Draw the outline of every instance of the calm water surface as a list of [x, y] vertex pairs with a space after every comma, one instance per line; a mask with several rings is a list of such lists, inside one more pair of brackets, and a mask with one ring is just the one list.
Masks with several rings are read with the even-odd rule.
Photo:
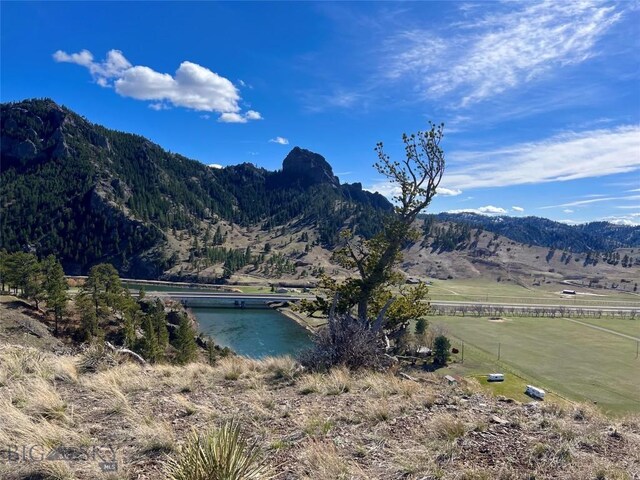
[[251, 309], [216, 308], [193, 308], [192, 310], [198, 321], [202, 332], [211, 336], [217, 344], [229, 347], [237, 353], [248, 357], [257, 358], [289, 354], [294, 355], [300, 351], [311, 346], [309, 332], [296, 322], [269, 308]]

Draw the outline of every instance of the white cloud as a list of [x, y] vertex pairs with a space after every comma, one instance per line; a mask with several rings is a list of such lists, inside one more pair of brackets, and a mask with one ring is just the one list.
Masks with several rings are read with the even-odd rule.
[[499, 7], [478, 21], [454, 25], [455, 31], [439, 35], [430, 30], [412, 30], [393, 38], [389, 43], [389, 62], [384, 66], [386, 76], [392, 78], [410, 77], [420, 85], [426, 97], [440, 97], [453, 93], [459, 97], [461, 106], [472, 104], [513, 89], [548, 74], [552, 69], [580, 63], [593, 56], [595, 44], [623, 14], [613, 6], [589, 2], [560, 2], [549, 0], [543, 2], [509, 3], [505, 12]]
[[631, 213], [623, 215], [610, 216], [602, 219], [611, 223], [619, 225], [632, 226], [640, 226], [640, 211], [635, 213]]
[[250, 110], [243, 114], [234, 112], [226, 112], [220, 115], [218, 121], [225, 123], [246, 123], [250, 120], [258, 120], [262, 119], [261, 113], [251, 110]]
[[108, 86], [109, 80], [118, 77], [124, 72], [132, 66], [130, 63], [119, 50], [110, 50], [105, 60], [101, 62], [95, 62], [92, 53], [87, 50], [83, 50], [77, 53], [69, 54], [58, 49], [53, 55], [55, 62], [72, 63], [88, 68], [97, 83], [102, 86]]
[[561, 223], [572, 226], [574, 225], [578, 225], [585, 222], [582, 222], [570, 219], [559, 219], [561, 220], [556, 220], [560, 223]]
[[565, 209], [564, 208], [563, 213], [571, 214], [569, 213], [574, 213], [574, 210], [570, 209]]
[[287, 145], [289, 144], [289, 140], [283, 137], [279, 136], [276, 137], [269, 140], [270, 143], [275, 143], [283, 145]]
[[450, 210], [448, 210], [447, 213], [473, 213], [487, 215], [496, 215], [505, 214], [508, 212], [504, 208], [492, 206], [493, 205], [483, 206], [484, 207]]
[[245, 117], [246, 118], [249, 120], [259, 120], [263, 119], [263, 118], [259, 112], [252, 110], [250, 110], [246, 112]]
[[640, 222], [635, 221], [624, 218], [614, 218], [607, 221], [611, 223], [618, 225], [627, 226], [635, 226], [640, 225]]
[[220, 169], [225, 168], [222, 165], [218, 164], [209, 164], [208, 167], [216, 169]]
[[445, 175], [444, 181], [448, 188], [467, 189], [481, 187], [493, 187], [570, 180], [630, 172], [640, 169], [640, 125], [628, 125], [610, 129], [586, 131], [578, 133], [566, 133], [535, 142], [523, 143], [488, 151], [480, 151], [452, 152], [449, 158], [449, 167]]
[[113, 87], [119, 95], [146, 101], [155, 101], [150, 106], [155, 109], [163, 109], [171, 105], [198, 111], [221, 113], [220, 121], [227, 122], [245, 123], [249, 120], [257, 120], [262, 118], [258, 111], [251, 110], [243, 114], [239, 105], [241, 99], [237, 88], [231, 81], [200, 65], [187, 61], [181, 63], [174, 75], [158, 72], [146, 66], [133, 66], [119, 50], [110, 50], [107, 54], [107, 58], [101, 62], [95, 62], [92, 53], [86, 50], [71, 54], [59, 50], [53, 54], [54, 61], [78, 64], [87, 68], [98, 85], [105, 87]]
[[524, 212], [525, 209], [522, 207], [516, 206], [512, 206], [512, 210], [518, 212]]
[[441, 187], [440, 186], [437, 190], [437, 195], [442, 196], [455, 196], [459, 195], [464, 192], [461, 191], [463, 190], [457, 189], [452, 189]]

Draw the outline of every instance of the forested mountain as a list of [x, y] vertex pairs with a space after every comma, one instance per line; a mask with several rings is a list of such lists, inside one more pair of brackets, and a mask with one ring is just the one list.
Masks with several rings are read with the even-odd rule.
[[106, 260], [115, 263], [123, 274], [154, 278], [172, 265], [176, 257], [167, 244], [167, 232], [198, 230], [204, 221], [213, 224], [222, 220], [241, 226], [261, 224], [267, 229], [295, 219], [314, 227], [321, 243], [330, 247], [336, 240], [337, 231], [346, 223], [353, 224], [366, 237], [376, 232], [382, 215], [392, 207], [383, 196], [363, 191], [360, 184], [341, 185], [325, 159], [319, 155], [296, 147], [288, 154], [281, 171], [271, 172], [248, 164], [216, 169], [167, 151], [140, 136], [110, 130], [95, 124], [48, 99], [3, 104], [1, 123], [2, 166], [0, 196], [2, 203], [2, 218], [0, 228], [0, 247], [10, 251], [31, 250], [42, 256], [53, 253], [60, 257], [68, 273], [84, 273], [92, 265]]
[[[332, 266], [329, 257], [342, 228], [350, 227], [367, 238], [376, 233], [385, 214], [393, 207], [383, 196], [365, 191], [359, 183], [342, 185], [323, 156], [295, 146], [284, 159], [282, 170], [271, 172], [248, 163], [216, 169], [165, 150], [141, 136], [114, 131], [95, 124], [48, 99], [3, 104], [1, 117], [0, 250], [33, 252], [42, 258], [51, 253], [60, 258], [68, 274], [85, 274], [92, 265], [103, 262], [113, 263], [123, 276], [147, 278], [186, 278], [223, 279], [244, 268], [245, 273], [261, 276], [316, 276]], [[501, 235], [519, 243], [574, 252], [611, 252], [619, 247], [640, 247], [640, 227], [624, 227], [602, 222], [571, 226], [536, 217], [492, 217], [470, 214], [427, 215], [422, 228], [427, 237], [418, 242], [438, 255], [478, 242], [478, 228]]]
[[610, 251], [619, 248], [640, 246], [640, 227], [616, 225], [606, 222], [594, 222], [576, 225], [569, 225], [543, 218], [531, 216], [527, 217], [489, 216], [470, 213], [440, 213], [434, 217], [440, 220], [465, 224], [473, 228], [479, 228], [502, 235], [520, 243], [570, 251], [582, 253]]

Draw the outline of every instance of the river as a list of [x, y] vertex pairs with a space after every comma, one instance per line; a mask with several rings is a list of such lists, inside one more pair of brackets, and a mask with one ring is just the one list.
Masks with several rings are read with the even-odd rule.
[[[238, 354], [254, 358], [262, 358], [268, 356], [293, 355], [311, 346], [310, 334], [305, 328], [289, 318], [265, 305], [265, 308], [231, 308], [199, 307], [191, 308], [199, 324], [200, 331], [214, 339], [215, 343], [224, 347], [229, 347]], [[210, 289], [179, 286], [142, 284], [131, 282], [125, 282], [126, 287], [134, 290], [144, 287], [150, 295], [154, 292], [202, 292], [213, 291]]]
[[213, 338], [216, 344], [230, 348], [238, 354], [254, 358], [260, 358], [268, 356], [294, 355], [302, 350], [311, 346], [310, 333], [302, 326], [278, 312], [270, 308], [237, 309], [233, 308], [192, 308], [200, 326], [200, 330]]

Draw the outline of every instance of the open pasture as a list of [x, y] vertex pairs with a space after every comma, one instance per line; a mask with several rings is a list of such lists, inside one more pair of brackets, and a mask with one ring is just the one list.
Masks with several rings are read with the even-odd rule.
[[[516, 317], [493, 321], [485, 317], [431, 317], [430, 322], [445, 328], [452, 339], [453, 346], [460, 349], [464, 341], [464, 364], [456, 363], [450, 367], [451, 372], [463, 375], [476, 375], [494, 372], [515, 373], [528, 382], [572, 400], [596, 402], [602, 410], [617, 414], [628, 412], [640, 412], [640, 360], [637, 355], [638, 342], [626, 337], [561, 318]], [[626, 326], [620, 330], [627, 330], [631, 326]], [[461, 354], [454, 356], [460, 361]]]
[[[549, 284], [533, 287], [525, 287], [511, 281], [503, 281], [499, 282], [485, 279], [460, 279], [458, 280], [433, 280], [429, 288], [429, 295], [432, 300], [453, 301], [470, 301], [499, 303], [522, 304], [563, 305], [569, 307], [582, 305], [587, 306], [637, 306], [640, 312], [640, 295], [627, 292], [607, 290], [598, 290], [569, 285]], [[578, 295], [565, 295], [561, 293], [564, 288], [577, 291]]]

